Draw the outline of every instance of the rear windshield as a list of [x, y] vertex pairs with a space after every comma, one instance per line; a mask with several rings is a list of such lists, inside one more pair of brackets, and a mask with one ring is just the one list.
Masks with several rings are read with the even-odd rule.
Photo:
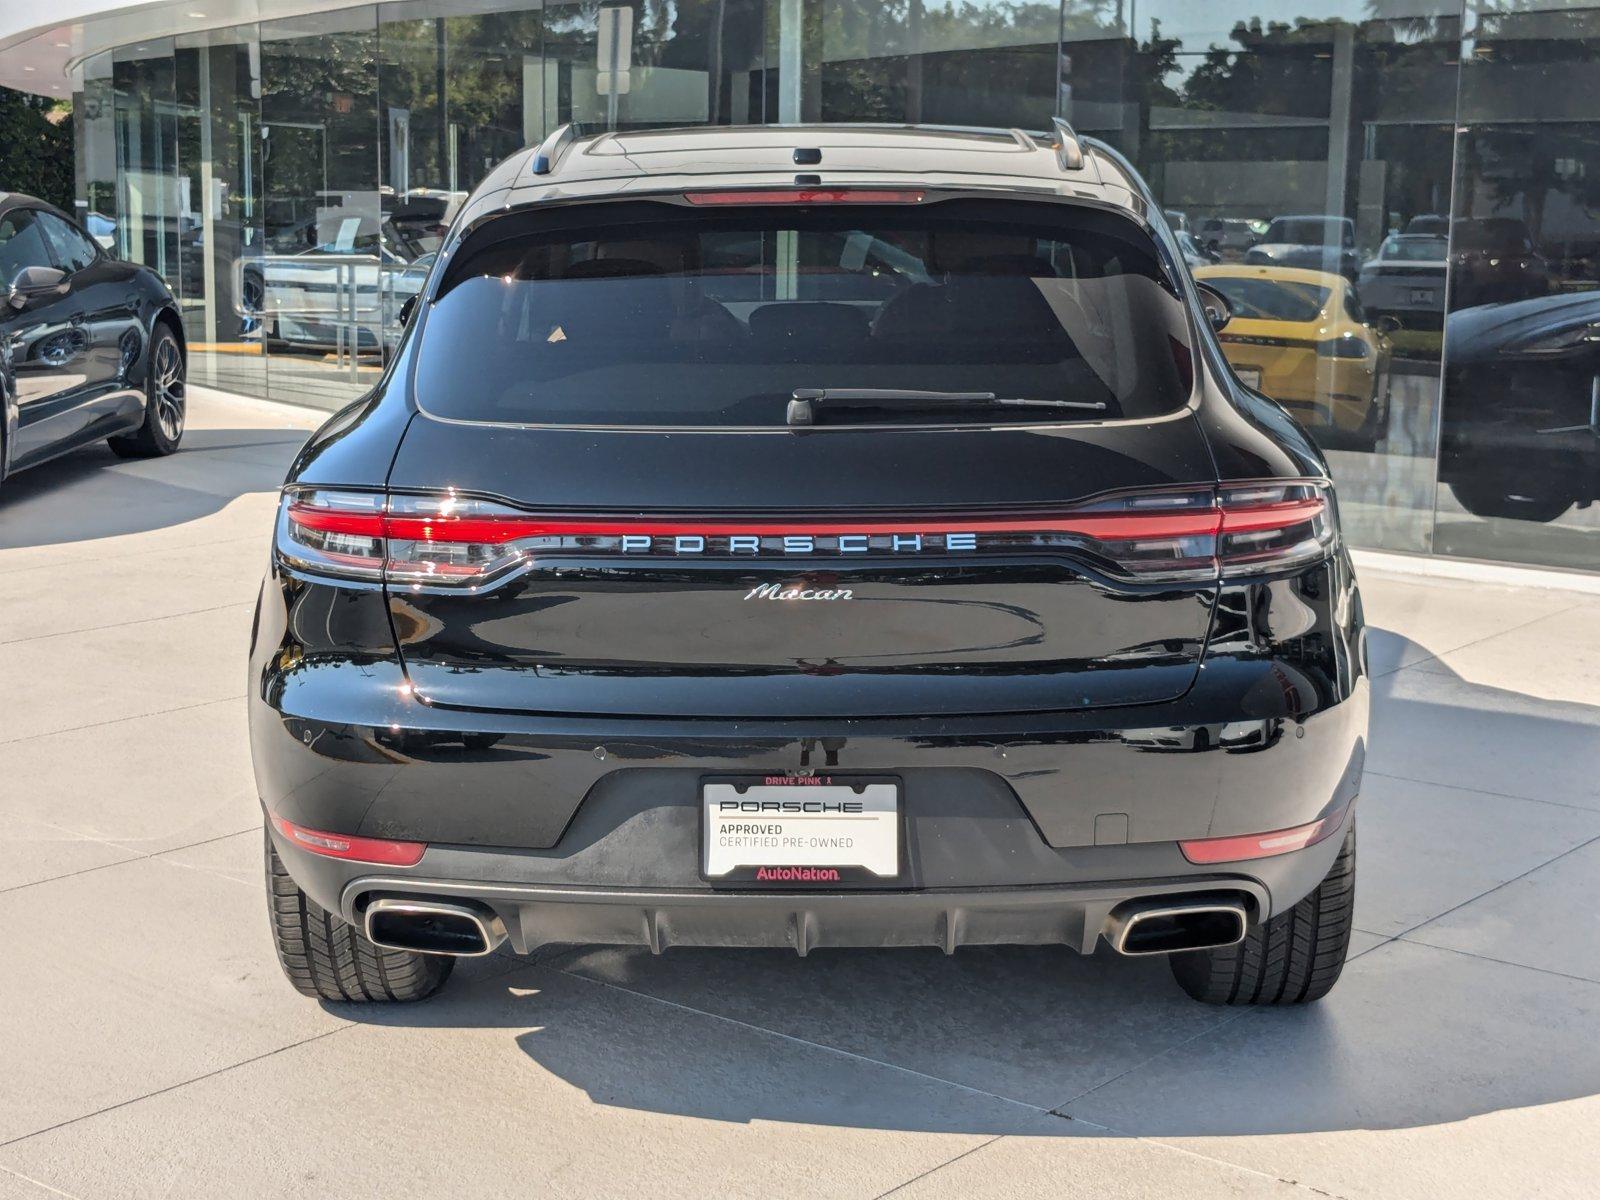
[[1304, 322], [1315, 319], [1327, 303], [1330, 295], [1329, 289], [1314, 284], [1257, 277], [1208, 275], [1203, 278], [1203, 282], [1221, 292], [1229, 302], [1233, 316], [1248, 319], [1266, 319]]
[[1024, 408], [941, 411], [938, 421], [1045, 422], [1153, 416], [1181, 408], [1191, 392], [1188, 321], [1144, 233], [1122, 218], [1085, 210], [1050, 212], [1042, 204], [947, 204], [920, 206], [761, 207], [699, 211], [680, 205], [599, 206], [585, 219], [576, 210], [518, 217], [524, 229], [462, 248], [425, 323], [417, 355], [416, 392], [422, 409], [441, 417], [534, 424], [751, 427], [781, 425], [795, 389], [912, 389], [1084, 403], [1085, 409]]
[[1353, 243], [1353, 229], [1341, 219], [1312, 217], [1308, 218], [1281, 218], [1273, 221], [1264, 238], [1267, 243], [1319, 245], [1341, 242], [1348, 244]]

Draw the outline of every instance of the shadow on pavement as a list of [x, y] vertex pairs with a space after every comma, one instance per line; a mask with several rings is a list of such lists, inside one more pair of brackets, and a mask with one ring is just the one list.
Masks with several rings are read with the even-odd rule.
[[143, 532], [192, 521], [218, 511], [241, 494], [279, 489], [292, 459], [309, 434], [295, 429], [188, 429], [179, 452], [166, 458], [127, 460], [117, 458], [102, 442], [9, 477], [0, 486], [0, 550], [81, 541]]

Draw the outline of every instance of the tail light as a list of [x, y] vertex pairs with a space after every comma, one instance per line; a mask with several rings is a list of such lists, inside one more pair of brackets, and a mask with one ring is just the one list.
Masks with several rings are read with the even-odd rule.
[[760, 554], [768, 540], [784, 555], [793, 540], [818, 545], [808, 553], [829, 553], [829, 538], [840, 555], [896, 550], [904, 543], [943, 538], [946, 554], [1057, 549], [1089, 556], [1108, 574], [1142, 582], [1201, 581], [1291, 569], [1318, 561], [1330, 551], [1336, 537], [1325, 486], [1312, 480], [1271, 482], [1120, 494], [1044, 516], [921, 517], [914, 519], [824, 521], [549, 517], [454, 493], [393, 495], [339, 490], [288, 490], [280, 507], [276, 546], [282, 564], [310, 575], [415, 588], [467, 590], [483, 587], [518, 572], [542, 554]]
[[481, 586], [523, 565], [544, 537], [548, 544], [553, 524], [494, 503], [453, 494], [384, 496], [377, 493], [314, 490], [286, 492], [281, 506], [277, 540], [277, 555], [289, 566], [312, 574], [387, 583], [457, 587]]
[[1317, 342], [1316, 349], [1317, 356], [1327, 358], [1364, 360], [1370, 356], [1371, 350], [1365, 340], [1353, 334], [1346, 334], [1339, 337]]
[[[1077, 512], [1126, 514], [1122, 521], [1082, 531], [1093, 535], [1091, 549], [1112, 562], [1122, 575], [1150, 581], [1197, 580], [1281, 571], [1321, 560], [1333, 546], [1334, 528], [1324, 485], [1309, 481], [1273, 482], [1180, 492], [1156, 492], [1125, 495]], [[1067, 520], [1061, 524], [1082, 529], [1089, 521]]]

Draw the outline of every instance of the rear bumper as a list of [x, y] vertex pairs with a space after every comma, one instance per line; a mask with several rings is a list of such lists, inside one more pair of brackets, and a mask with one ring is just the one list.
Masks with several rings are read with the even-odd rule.
[[[383, 897], [450, 901], [494, 913], [518, 954], [553, 944], [639, 945], [658, 953], [671, 946], [790, 948], [803, 955], [818, 947], [938, 947], [950, 954], [963, 945], [1056, 944], [1091, 954], [1102, 937], [1112, 940], [1116, 916], [1143, 902], [1239, 902], [1253, 921], [1271, 917], [1311, 891], [1326, 876], [1342, 840], [1342, 831], [1305, 850], [1247, 864], [1249, 872], [1190, 867], [1169, 847], [1178, 874], [1045, 886], [824, 892], [610, 888], [495, 882], [496, 878], [518, 873], [517, 856], [508, 852], [431, 849], [414, 871], [401, 872], [322, 859], [273, 836], [279, 854], [302, 887], [335, 901], [326, 905], [358, 928], [370, 902]], [[1156, 855], [1150, 855], [1146, 869], [1157, 870]]]

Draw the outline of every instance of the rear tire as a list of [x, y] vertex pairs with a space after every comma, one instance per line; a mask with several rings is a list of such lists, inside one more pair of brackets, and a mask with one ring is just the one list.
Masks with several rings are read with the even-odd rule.
[[148, 351], [149, 364], [145, 389], [146, 397], [145, 420], [134, 433], [107, 438], [109, 448], [120, 457], [135, 458], [165, 456], [177, 450], [183, 434], [186, 417], [186, 364], [181, 346], [172, 330], [165, 323], [156, 323]]
[[1338, 980], [1347, 954], [1354, 913], [1356, 838], [1354, 821], [1329, 873], [1314, 891], [1288, 911], [1250, 929], [1242, 942], [1223, 948], [1174, 954], [1169, 960], [1174, 977], [1190, 996], [1203, 1003], [1223, 1005], [1281, 1005], [1309, 1003], [1323, 998]]
[[1530, 488], [1529, 484], [1512, 485], [1508, 482], [1474, 479], [1453, 481], [1449, 485], [1456, 499], [1467, 512], [1483, 518], [1503, 518], [1548, 523], [1564, 515], [1574, 502], [1572, 497], [1556, 493], [1539, 493], [1536, 483]]
[[277, 855], [269, 833], [266, 837], [265, 860], [269, 907], [273, 935], [282, 969], [293, 986], [304, 995], [337, 1002], [409, 1002], [424, 999], [438, 991], [453, 971], [454, 958], [382, 948], [371, 942], [357, 929], [315, 903], [294, 883]]

